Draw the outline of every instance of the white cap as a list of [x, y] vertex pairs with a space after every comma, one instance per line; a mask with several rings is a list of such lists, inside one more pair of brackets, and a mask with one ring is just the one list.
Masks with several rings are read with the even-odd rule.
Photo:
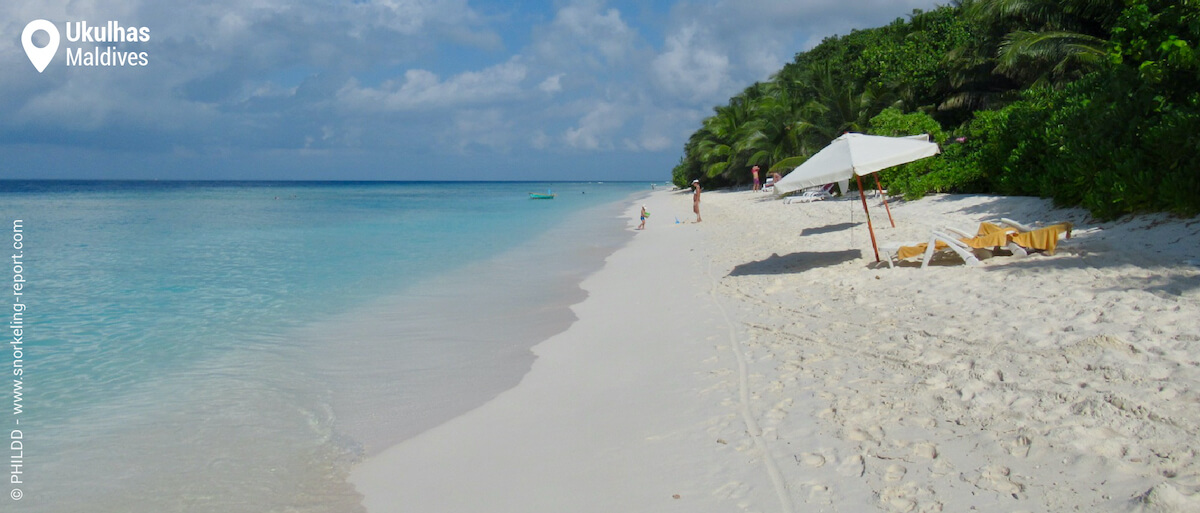
[[691, 183], [699, 183], [699, 181], [700, 180], [696, 179]]

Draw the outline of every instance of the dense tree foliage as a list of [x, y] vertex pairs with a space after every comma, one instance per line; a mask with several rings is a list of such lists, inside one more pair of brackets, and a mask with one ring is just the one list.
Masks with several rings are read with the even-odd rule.
[[909, 19], [828, 39], [788, 63], [767, 82], [754, 84], [715, 111], [689, 140], [672, 179], [682, 187], [697, 177], [711, 187], [748, 183], [751, 165], [787, 172], [842, 133], [852, 131], [888, 135], [931, 134], [943, 149], [942, 155], [883, 172], [880, 177], [891, 191], [913, 198], [932, 192], [982, 192], [1050, 197], [1063, 206], [1084, 206], [1102, 219], [1140, 211], [1168, 211], [1189, 216], [1200, 212], [1200, 98], [1200, 0], [966, 0], [928, 12], [915, 11]]

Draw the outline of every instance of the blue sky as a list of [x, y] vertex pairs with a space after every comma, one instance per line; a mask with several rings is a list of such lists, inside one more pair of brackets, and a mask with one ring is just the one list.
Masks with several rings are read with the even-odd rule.
[[[0, 178], [490, 180], [667, 180], [686, 140], [713, 108], [829, 36], [878, 25], [946, 2], [926, 0], [779, 0], [610, 2], [590, 0], [493, 2], [460, 0], [231, 0], [184, 2], [173, 0], [12, 0], [0, 7], [0, 123]], [[61, 40], [53, 61], [39, 74], [23, 50], [21, 31], [34, 19], [48, 19], [62, 31], [68, 21], [150, 28], [150, 41], [113, 44], [118, 51], [146, 52], [147, 67], [68, 67], [65, 53], [110, 45]], [[46, 34], [38, 33], [33, 42], [45, 46]]]

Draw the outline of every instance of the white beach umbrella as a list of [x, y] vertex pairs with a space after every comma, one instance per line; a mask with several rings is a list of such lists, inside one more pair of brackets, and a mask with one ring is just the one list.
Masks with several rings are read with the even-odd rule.
[[938, 154], [940, 150], [937, 144], [930, 142], [927, 134], [905, 137], [890, 137], [869, 135], [857, 133], [846, 133], [836, 139], [775, 184], [775, 189], [779, 195], [802, 189], [850, 179], [856, 176], [863, 176], [891, 167]]
[[[846, 133], [836, 139], [829, 145], [815, 154], [774, 185], [777, 194], [784, 194], [809, 187], [847, 180], [853, 177], [858, 180], [860, 193], [863, 189], [861, 177], [887, 168], [935, 155], [941, 152], [937, 144], [930, 142], [927, 134], [905, 137], [876, 136], [857, 133]], [[879, 257], [870, 217], [867, 211], [868, 226], [877, 262]], [[867, 209], [865, 198], [861, 193], [864, 211]]]

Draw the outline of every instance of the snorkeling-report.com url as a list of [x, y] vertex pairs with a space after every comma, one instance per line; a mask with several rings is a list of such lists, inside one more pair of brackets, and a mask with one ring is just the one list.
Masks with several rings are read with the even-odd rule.
[[10, 345], [12, 357], [12, 396], [13, 400], [12, 423], [10, 427], [9, 460], [8, 466], [9, 472], [10, 500], [19, 501], [25, 496], [21, 486], [25, 485], [24, 435], [19, 422], [24, 410], [23, 393], [25, 369], [24, 339], [26, 335], [25, 324], [27, 306], [24, 297], [24, 291], [26, 287], [25, 268], [25, 229], [23, 220], [17, 219], [12, 221], [12, 265], [13, 279], [12, 283], [13, 303], [12, 314], [8, 324], [11, 335]]

